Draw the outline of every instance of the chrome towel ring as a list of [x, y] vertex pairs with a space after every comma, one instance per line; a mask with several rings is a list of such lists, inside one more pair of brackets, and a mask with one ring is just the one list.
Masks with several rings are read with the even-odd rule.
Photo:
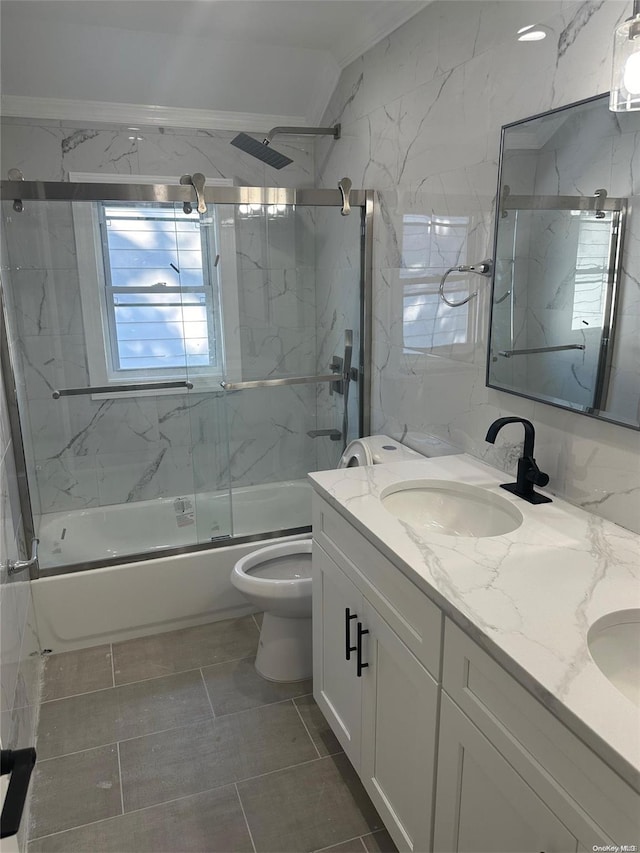
[[469, 265], [460, 265], [449, 268], [444, 274], [441, 279], [439, 289], [439, 296], [449, 307], [459, 307], [465, 304], [478, 294], [478, 290], [474, 292], [461, 301], [455, 302], [450, 301], [444, 294], [444, 290], [446, 279], [450, 273], [455, 271], [460, 272], [473, 272], [486, 277], [490, 277], [493, 269], [493, 263], [492, 259], [486, 259], [480, 263]]

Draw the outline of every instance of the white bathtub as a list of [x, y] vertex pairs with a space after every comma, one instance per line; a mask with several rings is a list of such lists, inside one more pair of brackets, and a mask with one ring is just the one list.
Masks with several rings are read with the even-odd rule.
[[297, 480], [248, 487], [234, 488], [230, 498], [228, 492], [194, 494], [79, 510], [51, 513], [41, 516], [38, 528], [40, 565], [43, 569], [118, 557], [201, 543], [226, 535], [238, 537], [307, 526], [311, 523], [311, 487], [305, 480]]
[[[166, 557], [153, 557], [127, 563], [127, 554], [195, 543], [194, 527], [202, 538], [222, 535], [217, 525], [228, 518], [228, 503], [217, 494], [198, 496], [197, 503], [189, 496], [42, 516], [38, 532], [41, 541], [42, 567], [70, 564], [122, 554], [122, 564], [41, 578], [32, 582], [33, 603], [42, 647], [60, 652], [193, 626], [250, 613], [253, 609], [229, 581], [236, 560], [265, 544], [274, 544], [286, 538], [238, 545], [233, 544]], [[237, 489], [233, 491], [234, 532], [239, 536], [311, 525], [311, 488], [304, 480]]]

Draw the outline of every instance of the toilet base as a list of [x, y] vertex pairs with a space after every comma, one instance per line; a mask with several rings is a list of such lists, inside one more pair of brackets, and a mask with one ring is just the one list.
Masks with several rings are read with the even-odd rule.
[[279, 616], [265, 611], [263, 619], [255, 665], [257, 672], [267, 680], [278, 682], [297, 681], [312, 678], [312, 618], [295, 618]]

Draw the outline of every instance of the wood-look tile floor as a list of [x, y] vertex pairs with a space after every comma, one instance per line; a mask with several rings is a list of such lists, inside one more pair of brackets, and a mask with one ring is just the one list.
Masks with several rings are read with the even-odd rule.
[[246, 617], [52, 656], [47, 659], [37, 745], [38, 761], [34, 775], [28, 853], [259, 853], [300, 853], [319, 850], [346, 853], [396, 850], [362, 786], [313, 699], [311, 681], [276, 685], [261, 678], [252, 666], [260, 630], [254, 617]]

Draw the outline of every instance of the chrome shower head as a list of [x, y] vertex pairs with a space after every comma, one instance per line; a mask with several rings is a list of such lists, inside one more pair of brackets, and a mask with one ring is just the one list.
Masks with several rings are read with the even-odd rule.
[[271, 148], [267, 139], [263, 142], [259, 141], [245, 133], [241, 132], [235, 138], [231, 140], [231, 144], [260, 160], [277, 169], [281, 169], [294, 161], [292, 159]]
[[341, 133], [341, 126], [339, 123], [331, 127], [314, 127], [280, 126], [273, 128], [261, 142], [243, 132], [239, 133], [230, 143], [235, 146], [273, 167], [279, 170], [294, 161], [269, 147], [273, 137], [278, 134], [303, 135], [329, 135], [336, 139], [340, 139]]

